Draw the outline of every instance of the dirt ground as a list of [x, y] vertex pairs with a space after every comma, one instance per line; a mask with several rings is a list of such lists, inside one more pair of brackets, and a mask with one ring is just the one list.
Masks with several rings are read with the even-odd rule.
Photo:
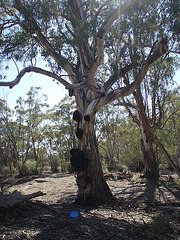
[[[45, 174], [40, 176], [29, 177], [17, 180], [19, 182], [8, 190], [11, 192], [17, 190], [24, 194], [34, 193], [41, 190], [45, 195], [32, 199], [34, 200], [19, 204], [12, 208], [4, 209], [0, 209], [0, 239], [14, 240], [23, 239], [45, 240], [84, 239], [101, 239], [106, 240], [110, 239], [125, 240], [180, 240], [180, 187], [167, 177], [162, 177], [158, 184], [146, 183], [144, 179], [140, 179], [132, 181], [128, 180], [107, 181], [114, 195], [119, 200], [112, 205], [105, 205], [94, 208], [78, 206], [73, 203], [76, 197], [77, 188], [74, 175], [57, 174]], [[69, 216], [71, 211], [77, 211], [79, 215], [76, 219]]]

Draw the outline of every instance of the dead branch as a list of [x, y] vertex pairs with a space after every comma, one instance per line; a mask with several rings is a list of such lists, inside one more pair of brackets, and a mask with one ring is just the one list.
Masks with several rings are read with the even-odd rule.
[[40, 191], [36, 192], [31, 194], [23, 195], [19, 192], [18, 191], [14, 191], [13, 193], [5, 195], [0, 195], [0, 207], [6, 208], [8, 207], [12, 207], [17, 204], [22, 202], [27, 201], [33, 198], [45, 195], [46, 194]]

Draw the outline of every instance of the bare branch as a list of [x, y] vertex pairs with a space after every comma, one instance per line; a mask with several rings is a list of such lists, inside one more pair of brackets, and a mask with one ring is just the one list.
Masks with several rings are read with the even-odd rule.
[[69, 83], [60, 76], [49, 71], [36, 67], [27, 67], [20, 71], [15, 80], [11, 81], [0, 81], [0, 86], [3, 86], [12, 88], [18, 84], [23, 76], [27, 73], [33, 72], [41, 74], [52, 78], [57, 80], [60, 83], [64, 85], [66, 89], [78, 90], [82, 88], [86, 88], [90, 86], [89, 85], [88, 82], [84, 82], [72, 84]]
[[174, 161], [172, 159], [166, 150], [163, 145], [157, 137], [158, 136], [155, 136], [154, 141], [159, 148], [166, 158], [168, 162], [172, 167], [178, 175], [179, 177], [180, 175], [180, 169], [177, 163]]
[[123, 99], [123, 103], [126, 105], [124, 105], [129, 114], [129, 115], [138, 126], [140, 126], [140, 122], [138, 118], [135, 114], [133, 114], [128, 105], [130, 104], [131, 109], [132, 108], [136, 108], [136, 109], [138, 108], [134, 106], [128, 102], [129, 103], [126, 103], [124, 97]]
[[90, 7], [90, 11], [92, 17], [93, 16], [94, 4], [94, 0], [89, 0]]
[[180, 52], [179, 51], [175, 51], [171, 50], [167, 52], [171, 53], [180, 54]]
[[17, 191], [13, 191], [15, 192], [5, 195], [1, 195], [0, 201], [0, 205], [1, 209], [3, 206], [3, 208], [12, 207], [17, 204], [31, 199], [37, 197], [45, 195], [46, 194], [40, 191], [25, 195], [23, 195], [19, 192]]
[[73, 85], [69, 83], [65, 80], [59, 76], [53, 73], [42, 69], [37, 67], [28, 67], [26, 68], [25, 68], [19, 72], [19, 73], [15, 79], [15, 80], [9, 82], [7, 81], [0, 81], [0, 86], [10, 86], [8, 87], [12, 88], [19, 83], [21, 79], [26, 73], [33, 72], [42, 74], [50, 77], [55, 79], [62, 84], [67, 88], [71, 88], [72, 86]]
[[174, 114], [180, 111], [180, 108], [175, 109], [172, 113], [171, 111], [171, 113], [167, 118], [163, 124], [160, 129], [163, 129], [166, 124], [171, 118]]
[[84, 21], [85, 19], [85, 14], [83, 10], [81, 0], [70, 0], [68, 1], [69, 7], [72, 13], [72, 17], [73, 21], [72, 24], [75, 25], [76, 25], [77, 22], [81, 20]]
[[80, 15], [82, 20], [86, 20], [85, 12], [83, 10], [83, 6], [82, 8], [83, 5], [81, 0], [76, 0], [79, 11]]
[[12, 59], [15, 65], [18, 72], [19, 75], [19, 69], [17, 64], [15, 60], [14, 59], [13, 57]]

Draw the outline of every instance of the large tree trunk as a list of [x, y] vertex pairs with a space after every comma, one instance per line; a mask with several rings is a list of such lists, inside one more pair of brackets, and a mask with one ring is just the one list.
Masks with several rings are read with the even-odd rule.
[[[91, 115], [85, 116], [89, 119], [84, 120], [84, 117], [78, 124], [79, 129], [83, 130], [83, 134], [81, 139], [79, 139], [79, 143], [78, 150], [85, 153], [85, 158], [83, 161], [87, 160], [87, 169], [85, 165], [85, 169], [78, 171], [78, 167], [75, 166], [77, 173], [76, 179], [78, 187], [78, 196], [76, 202], [82, 204], [100, 204], [104, 203], [113, 198], [111, 191], [105, 180], [103, 175], [102, 166], [100, 161], [94, 126], [95, 115]], [[85, 164], [79, 163], [81, 164], [80, 168]], [[82, 160], [81, 158], [77, 160]]]
[[152, 179], [158, 179], [159, 177], [159, 169], [158, 164], [156, 159], [154, 150], [153, 146], [154, 138], [152, 133], [151, 135], [149, 130], [148, 132], [148, 129], [141, 129], [141, 133], [142, 137], [141, 142], [141, 148], [143, 155], [145, 166], [145, 174], [146, 178]]

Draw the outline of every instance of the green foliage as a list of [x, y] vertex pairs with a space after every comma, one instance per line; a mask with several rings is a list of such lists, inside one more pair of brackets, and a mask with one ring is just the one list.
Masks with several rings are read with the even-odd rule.
[[36, 161], [33, 159], [28, 159], [26, 162], [25, 167], [26, 175], [34, 175], [38, 174], [38, 172], [36, 166]]
[[[158, 1], [149, 1], [143, 2], [143, 4], [137, 5], [127, 13], [122, 15], [119, 22], [114, 24], [108, 38], [109, 42], [106, 46], [106, 51], [110, 58], [111, 68], [120, 67], [131, 62], [134, 63], [133, 73], [127, 73], [124, 79], [120, 79], [119, 84], [121, 87], [124, 81], [128, 84], [134, 81], [137, 77], [142, 66], [148, 57], [151, 47], [155, 43], [155, 39], [168, 39], [168, 46], [173, 48], [175, 39], [177, 40], [177, 34], [173, 31], [165, 32], [166, 23], [168, 26], [168, 15], [165, 14], [166, 11], [170, 11], [170, 9], [174, 3], [167, 1], [166, 10], [164, 8], [164, 2]], [[162, 120], [165, 114], [166, 110], [165, 102], [169, 95], [172, 91], [174, 83], [173, 78], [179, 62], [179, 59], [168, 53], [165, 57], [161, 58], [153, 64], [152, 64], [147, 73], [142, 84], [128, 97], [116, 101], [116, 105], [124, 106], [129, 115], [138, 126], [135, 131], [129, 121], [129, 126], [123, 128], [122, 135], [125, 133], [126, 139], [124, 141], [125, 149], [121, 149], [121, 158], [125, 152], [122, 162], [128, 164], [130, 169], [135, 170], [136, 162], [141, 161], [142, 157], [138, 150], [143, 149], [140, 145], [133, 149], [133, 145], [130, 138], [131, 145], [128, 142], [128, 136], [125, 132], [128, 130], [129, 136], [138, 136], [140, 144], [140, 136], [136, 135], [137, 134], [136, 130], [140, 128], [142, 142], [149, 150], [152, 145], [149, 140], [154, 138], [162, 124]], [[149, 165], [151, 164], [145, 158], [151, 159], [152, 165], [154, 160], [152, 156], [158, 155], [155, 147], [143, 154], [144, 160]], [[175, 144], [172, 150], [174, 154], [177, 148], [177, 144]], [[161, 163], [165, 162], [162, 155], [160, 157]], [[118, 49], [121, 49], [121, 54], [117, 56]], [[151, 167], [146, 165], [146, 168], [152, 169]], [[116, 39], [116, 44], [114, 44], [114, 39]], [[174, 34], [174, 40], [171, 36]], [[120, 62], [118, 66], [117, 62]]]
[[160, 170], [164, 170], [168, 168], [168, 164], [165, 160], [164, 157], [162, 160], [161, 158], [161, 163], [159, 164], [159, 168]]
[[[66, 96], [56, 107], [50, 108], [46, 112], [41, 109], [46, 104], [40, 101], [39, 88], [32, 94], [29, 90], [27, 100], [20, 98], [17, 101], [17, 105], [14, 112], [7, 108], [5, 101], [1, 101], [1, 109], [0, 116], [2, 121], [0, 125], [1, 133], [1, 148], [0, 155], [1, 173], [6, 175], [18, 170], [20, 175], [29, 175], [49, 169], [53, 172], [63, 171], [64, 172], [73, 173], [74, 171], [69, 161], [70, 157], [69, 150], [77, 144], [75, 140], [75, 125], [72, 119], [73, 108], [71, 107], [74, 103], [69, 101]], [[98, 137], [98, 141], [101, 160], [104, 172], [109, 171], [121, 171], [124, 169], [136, 170], [137, 162], [142, 161], [142, 156], [140, 142], [140, 134], [139, 129], [126, 114], [126, 112], [118, 107], [109, 107], [102, 108], [97, 117], [96, 124], [96, 132]], [[168, 94], [165, 104], [167, 109], [166, 114], [163, 119], [164, 126], [158, 133], [161, 140], [173, 158], [178, 160], [179, 121], [179, 95], [178, 89]], [[166, 160], [161, 153], [157, 153], [161, 169], [165, 169], [168, 165]]]
[[[165, 105], [166, 111], [163, 117], [162, 126], [159, 130], [158, 133], [160, 139], [163, 144], [174, 161], [178, 164], [178, 160], [180, 155], [179, 151], [180, 133], [180, 104], [179, 87], [173, 91], [169, 92], [167, 99], [166, 97]], [[167, 161], [165, 161], [166, 160], [162, 158], [162, 163]]]
[[[102, 28], [107, 22], [113, 12], [117, 7], [118, 1], [83, 1], [80, 6], [74, 1], [59, 0], [55, 1], [41, 0], [33, 0], [13, 1], [1, 0], [1, 9], [2, 15], [0, 21], [1, 25], [0, 34], [0, 64], [5, 60], [10, 60], [24, 62], [24, 66], [34, 66], [39, 56], [46, 61], [46, 67], [50, 67], [53, 73], [59, 76], [63, 69], [70, 74], [75, 74], [75, 82], [84, 81], [84, 77], [91, 76], [96, 79], [95, 84], [84, 90], [83, 98], [98, 83], [104, 88], [103, 82], [111, 77], [116, 70], [133, 62], [133, 69], [111, 87], [117, 89], [129, 85], [136, 80], [144, 65], [150, 67], [144, 79], [143, 85], [128, 98], [124, 98], [121, 103], [127, 103], [126, 108], [129, 115], [134, 116], [133, 120], [141, 126], [145, 123], [154, 134], [160, 128], [164, 112], [167, 117], [171, 114], [165, 107], [172, 105], [166, 101], [175, 71], [178, 62], [169, 53], [151, 66], [147, 65], [147, 60], [159, 47], [158, 42], [167, 39], [169, 50], [177, 50], [179, 45], [178, 28], [179, 5], [177, 1], [151, 0], [137, 3], [129, 10], [119, 15], [119, 19], [113, 24], [101, 46]], [[51, 168], [52, 172], [57, 172], [60, 165], [62, 170], [63, 163], [67, 163], [69, 159], [69, 150], [78, 145], [75, 137], [74, 124], [71, 117], [74, 109], [74, 103], [65, 99], [52, 109], [47, 109], [46, 99], [38, 94], [39, 88], [31, 88], [27, 95], [26, 100], [19, 98], [13, 114], [1, 103], [3, 107], [1, 128], [3, 133], [0, 155], [1, 162], [10, 168], [13, 166], [23, 174], [34, 171], [48, 163]], [[108, 106], [100, 111], [97, 121], [97, 128], [98, 142], [104, 168], [121, 169], [124, 165], [135, 171], [136, 163], [142, 159], [139, 129], [125, 113], [116, 108], [112, 108]], [[159, 132], [160, 137], [168, 138], [166, 143], [172, 156], [177, 156], [177, 143], [179, 139], [178, 130], [178, 120], [174, 113], [174, 120], [164, 124], [166, 131]], [[105, 50], [104, 63], [94, 77], [92, 73], [99, 61], [98, 56], [104, 55], [99, 50]], [[80, 95], [80, 90], [76, 96], [77, 105], [88, 105]], [[142, 103], [141, 108], [136, 106], [138, 102]], [[131, 111], [127, 109], [129, 105], [133, 107]], [[172, 142], [168, 135], [171, 131]], [[94, 4], [91, 10], [89, 2]], [[145, 136], [153, 139], [154, 136]]]
[[108, 166], [108, 168], [109, 171], [116, 171], [121, 172], [125, 169], [127, 169], [127, 166], [121, 163], [115, 163]]
[[58, 171], [58, 167], [60, 163], [59, 164], [59, 160], [58, 156], [51, 156], [49, 161], [50, 161], [51, 172], [53, 173], [57, 173]]
[[119, 170], [126, 169], [127, 167], [132, 170], [135, 171], [136, 166], [137, 162], [142, 159], [142, 155], [140, 145], [140, 136], [139, 129], [126, 115], [123, 110], [116, 108], [104, 107], [100, 112], [97, 119], [97, 129], [99, 145], [100, 149], [100, 153], [104, 167], [105, 168], [111, 169], [115, 170], [116, 168]]
[[64, 162], [62, 166], [63, 168], [63, 172], [71, 174], [75, 172], [75, 171], [70, 162]]
[[[37, 30], [40, 30], [41, 34], [48, 40], [48, 43], [58, 55], [62, 57], [61, 61], [65, 63], [68, 60], [74, 64], [77, 60], [77, 56], [79, 45], [84, 46], [88, 41], [93, 54], [96, 54], [97, 49], [93, 47], [96, 45], [95, 40], [104, 20], [117, 8], [119, 1], [93, 1], [93, 14], [91, 11], [88, 1], [82, 1], [81, 7], [83, 8], [85, 21], [76, 20], [76, 7], [73, 1], [68, 1], [60, 0], [56, 1], [38, 0], [22, 1], [21, 12], [20, 14], [13, 1], [1, 0], [1, 9], [2, 17], [1, 22], [2, 28], [0, 41], [1, 61], [8, 59], [14, 59], [21, 61], [28, 65], [34, 61], [41, 55], [54, 72], [59, 72], [62, 70], [60, 64], [55, 63], [51, 57], [50, 51], [48, 50], [39, 43], [39, 35], [37, 38]], [[178, 24], [179, 7], [178, 0], [168, 0], [164, 2], [163, 0], [153, 0], [149, 1], [145, 1], [141, 4], [137, 4], [125, 14], [121, 15], [116, 23], [114, 23], [105, 41], [105, 49], [108, 53], [108, 59], [109, 63], [116, 61], [117, 53], [120, 49], [120, 54], [128, 61], [132, 58], [139, 66], [146, 55], [146, 46], [152, 46], [156, 39], [166, 36], [170, 45], [178, 36], [179, 31]], [[130, 44], [130, 52], [128, 52], [128, 44]], [[138, 50], [137, 46], [144, 46]]]
[[0, 167], [0, 175], [1, 175], [6, 178], [10, 177], [10, 175], [11, 177], [13, 173], [13, 169], [8, 166], [1, 164]]

